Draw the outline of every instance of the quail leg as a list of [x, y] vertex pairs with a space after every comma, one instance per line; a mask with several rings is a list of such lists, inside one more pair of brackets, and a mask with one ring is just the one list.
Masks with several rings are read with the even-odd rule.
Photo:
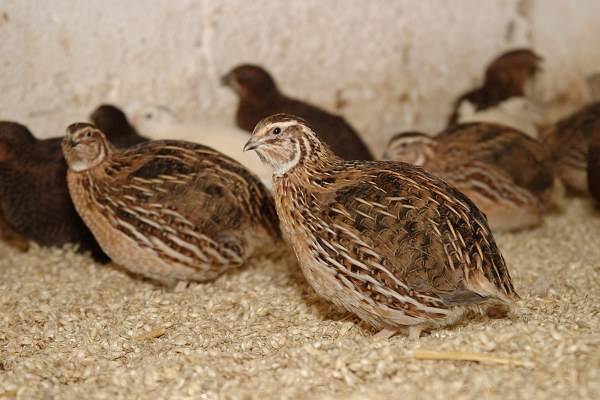
[[178, 281], [173, 288], [173, 291], [177, 293], [185, 291], [185, 290], [188, 286], [189, 282], [185, 281]]
[[419, 339], [421, 334], [423, 330], [423, 327], [419, 325], [413, 325], [408, 328], [408, 336], [410, 340], [414, 340]]
[[396, 328], [385, 327], [380, 331], [376, 334], [373, 336], [376, 338], [388, 339], [394, 335], [398, 332], [398, 329]]

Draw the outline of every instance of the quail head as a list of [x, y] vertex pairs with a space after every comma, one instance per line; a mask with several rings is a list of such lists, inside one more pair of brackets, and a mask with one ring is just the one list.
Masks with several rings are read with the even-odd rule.
[[300, 118], [279, 113], [262, 120], [256, 127], [245, 148], [256, 152], [274, 171], [273, 179], [276, 207], [283, 231], [291, 243], [307, 281], [319, 295], [353, 313], [379, 330], [379, 336], [389, 336], [401, 330], [417, 337], [423, 329], [431, 329], [453, 324], [472, 311], [506, 310], [517, 297], [506, 265], [483, 214], [467, 197], [444, 181], [418, 167], [399, 162], [381, 161], [345, 161], [336, 156], [318, 137], [309, 124]]
[[111, 143], [117, 147], [126, 147], [131, 146], [148, 141], [148, 139], [140, 135], [134, 127], [130, 123], [122, 110], [113, 105], [105, 104], [95, 109], [90, 116], [90, 121], [101, 130], [106, 133], [107, 136], [111, 138]]

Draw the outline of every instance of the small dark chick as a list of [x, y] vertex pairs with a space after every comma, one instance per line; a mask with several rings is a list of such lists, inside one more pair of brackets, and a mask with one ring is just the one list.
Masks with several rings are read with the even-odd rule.
[[[62, 138], [36, 139], [27, 127], [17, 123], [5, 121], [0, 123], [0, 214], [3, 240], [25, 249], [21, 243], [29, 239], [43, 246], [61, 246], [67, 243], [78, 244], [82, 251], [90, 251], [95, 259], [102, 262], [108, 261], [108, 257], [102, 251], [91, 233], [76, 212], [71, 200], [66, 183], [67, 166], [63, 157], [61, 147]], [[109, 105], [102, 105], [91, 114], [90, 119], [104, 128], [108, 138], [119, 148], [125, 148], [147, 141], [129, 123], [124, 113], [116, 107]]]
[[[520, 107], [520, 102], [508, 107], [506, 102], [512, 99], [525, 99], [527, 95], [528, 85], [541, 69], [542, 58], [530, 49], [515, 49], [502, 54], [492, 61], [486, 69], [484, 83], [479, 87], [466, 92], [455, 101], [448, 125], [452, 126], [460, 122], [467, 122], [464, 107], [469, 104], [475, 113], [499, 107], [504, 103], [504, 108], [510, 108]], [[488, 123], [497, 121], [484, 121]], [[525, 113], [529, 110], [525, 109]]]
[[3, 239], [13, 242], [18, 238], [19, 248], [27, 248], [19, 244], [31, 240], [43, 246], [60, 246], [70, 243], [78, 244], [81, 251], [90, 251], [96, 260], [105, 262], [109, 260], [100, 249], [93, 236], [75, 211], [66, 184], [66, 164], [62, 156], [60, 145], [60, 138], [41, 140], [36, 139], [26, 127], [15, 122], [1, 121], [0, 126], [0, 217], [3, 221]]
[[109, 104], [105, 104], [98, 107], [90, 116], [90, 121], [108, 136], [116, 147], [124, 148], [148, 141], [148, 139], [140, 135], [135, 128], [129, 122], [124, 112], [115, 106]]
[[308, 121], [315, 129], [321, 139], [341, 158], [349, 160], [372, 160], [373, 158], [368, 148], [359, 135], [349, 124], [345, 119], [308, 103], [287, 96], [280, 92], [274, 80], [266, 70], [259, 66], [246, 64], [238, 66], [233, 69], [222, 78], [222, 83], [232, 88], [239, 97], [239, 102], [236, 117], [236, 123], [242, 129], [252, 132], [258, 122], [268, 116], [279, 113], [286, 113], [298, 116]]

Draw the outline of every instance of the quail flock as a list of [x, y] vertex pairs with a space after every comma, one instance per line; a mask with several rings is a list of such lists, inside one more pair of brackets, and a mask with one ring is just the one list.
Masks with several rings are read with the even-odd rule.
[[553, 168], [547, 149], [539, 142], [521, 132], [507, 126], [485, 123], [469, 123], [457, 125], [447, 129], [434, 137], [418, 132], [403, 132], [392, 137], [384, 154], [383, 159], [401, 161], [421, 166], [427, 170], [445, 179], [475, 202], [485, 214], [492, 229], [496, 231], [516, 230], [537, 225], [541, 222], [543, 214], [551, 208], [555, 191]]
[[[507, 315], [518, 298], [509, 272], [492, 232], [534, 227], [554, 205], [563, 185], [578, 195], [591, 194], [600, 202], [600, 103], [593, 103], [553, 124], [541, 127], [534, 87], [543, 59], [530, 49], [515, 49], [499, 55], [486, 69], [483, 85], [456, 98], [447, 128], [434, 136], [410, 130], [392, 137], [381, 161], [374, 161], [367, 144], [344, 118], [282, 93], [268, 71], [259, 65], [240, 64], [220, 79], [239, 96], [234, 127], [221, 124], [184, 124], [165, 106], [130, 121], [122, 110], [106, 103], [96, 108], [87, 121], [69, 125], [63, 138], [39, 140], [24, 126], [12, 121], [0, 122], [0, 231], [3, 239], [25, 248], [29, 240], [45, 246], [61, 246], [71, 242], [101, 261], [112, 260], [130, 271], [169, 286], [188, 281], [209, 281], [257, 256], [271, 257], [290, 246], [309, 285], [323, 298], [351, 312], [378, 331], [378, 336], [387, 337], [402, 332], [416, 338], [424, 331], [449, 326], [475, 314]], [[139, 134], [136, 126], [155, 139], [167, 137], [171, 140], [151, 140]]]

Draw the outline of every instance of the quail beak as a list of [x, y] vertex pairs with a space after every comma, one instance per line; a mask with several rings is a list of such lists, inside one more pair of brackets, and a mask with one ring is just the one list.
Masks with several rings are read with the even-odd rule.
[[254, 137], [251, 137], [247, 143], [245, 145], [243, 149], [244, 152], [251, 150], [254, 150], [260, 146], [261, 144], [260, 140], [258, 140]]

